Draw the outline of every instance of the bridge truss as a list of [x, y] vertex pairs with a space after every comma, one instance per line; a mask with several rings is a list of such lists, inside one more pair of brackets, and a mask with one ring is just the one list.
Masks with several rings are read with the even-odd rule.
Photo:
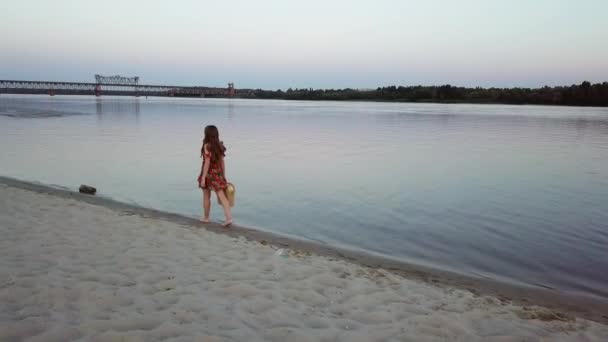
[[15, 94], [37, 94], [60, 95], [94, 95], [98, 96], [105, 95], [134, 96], [176, 96], [199, 97], [233, 97], [236, 93], [234, 87], [231, 83], [228, 88], [210, 87], [192, 87], [161, 85], [143, 85], [139, 84], [139, 77], [105, 76], [95, 75], [96, 83], [78, 82], [31, 81], [13, 80], [0, 80], [0, 94], [4, 93]]
[[139, 81], [139, 76], [131, 77], [124, 77], [119, 75], [109, 76], [103, 76], [96, 73], [95, 78], [97, 84], [105, 84], [122, 85], [137, 86]]

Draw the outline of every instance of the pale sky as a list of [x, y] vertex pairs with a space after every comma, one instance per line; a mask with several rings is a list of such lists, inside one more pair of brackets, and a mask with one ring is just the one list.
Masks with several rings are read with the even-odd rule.
[[448, 84], [470, 86], [536, 86], [608, 81], [608, 0], [349, 0], [231, 0], [227, 1], [187, 0], [52, 0], [0, 0], [0, 79], [79, 81], [94, 82], [94, 74], [139, 76], [144, 84], [221, 86], [234, 81], [237, 88], [373, 88], [386, 85]]

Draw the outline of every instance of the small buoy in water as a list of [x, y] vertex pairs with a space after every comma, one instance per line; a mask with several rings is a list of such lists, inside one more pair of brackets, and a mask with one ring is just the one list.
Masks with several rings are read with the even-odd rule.
[[95, 195], [96, 191], [96, 188], [91, 186], [85, 185], [84, 184], [79, 187], [79, 192], [82, 193], [86, 194]]

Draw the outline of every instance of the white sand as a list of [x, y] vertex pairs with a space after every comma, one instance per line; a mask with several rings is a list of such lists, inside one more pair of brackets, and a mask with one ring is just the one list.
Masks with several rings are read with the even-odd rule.
[[560, 320], [540, 320], [533, 317], [553, 317], [552, 311], [536, 307], [523, 308], [488, 297], [477, 297], [468, 292], [443, 288], [422, 282], [405, 279], [382, 270], [373, 270], [338, 260], [291, 251], [278, 256], [276, 248], [165, 221], [129, 215], [103, 207], [0, 185], [0, 341], [156, 341], [435, 341], [608, 341], [608, 327], [594, 322], [562, 316]]

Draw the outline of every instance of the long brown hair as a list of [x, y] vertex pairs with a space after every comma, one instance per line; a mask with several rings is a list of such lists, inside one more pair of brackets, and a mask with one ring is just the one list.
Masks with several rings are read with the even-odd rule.
[[203, 145], [201, 148], [201, 156], [204, 156], [205, 149], [205, 145], [207, 146], [207, 150], [211, 153], [211, 160], [215, 162], [219, 161], [225, 154], [226, 149], [223, 144], [223, 143], [219, 138], [219, 132], [216, 126], [212, 125], [205, 126], [204, 133]]

